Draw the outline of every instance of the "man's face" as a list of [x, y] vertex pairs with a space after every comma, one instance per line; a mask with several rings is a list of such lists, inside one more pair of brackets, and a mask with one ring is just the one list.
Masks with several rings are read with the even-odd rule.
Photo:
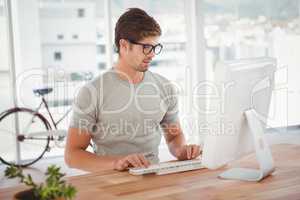
[[[154, 46], [158, 44], [158, 40], [159, 38], [158, 36], [154, 36], [152, 37], [148, 37], [143, 39], [139, 41], [131, 41], [133, 42], [127, 41], [130, 48], [127, 48], [126, 54], [126, 58], [125, 58], [130, 67], [131, 67], [135, 70], [140, 72], [144, 72], [147, 71], [153, 58], [154, 58], [155, 54], [153, 50], [150, 52], [152, 45]], [[135, 44], [135, 42], [139, 43], [140, 44]], [[141, 44], [145, 44], [146, 45], [141, 45]]]

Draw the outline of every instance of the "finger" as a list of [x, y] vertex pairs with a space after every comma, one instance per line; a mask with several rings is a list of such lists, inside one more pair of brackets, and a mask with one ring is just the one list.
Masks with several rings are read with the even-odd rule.
[[195, 154], [195, 152], [196, 150], [194, 145], [190, 145], [191, 151], [191, 159], [193, 159]]
[[197, 145], [193, 145], [192, 148], [192, 158], [195, 158], [199, 156], [200, 152], [200, 147]]
[[190, 159], [192, 159], [194, 158], [195, 146], [195, 145], [190, 145], [190, 150], [191, 148], [190, 152], [191, 150]]
[[139, 166], [140, 167], [145, 167], [139, 155], [137, 153], [136, 155], [135, 153], [134, 158], [136, 162]]
[[191, 155], [192, 151], [191, 153], [192, 150], [190, 145], [187, 145], [186, 147], [187, 159], [191, 159]]
[[183, 155], [182, 154], [182, 148], [180, 148], [176, 149], [176, 150], [175, 154], [176, 152], [176, 157], [181, 159], [183, 156], [186, 157]]
[[128, 164], [127, 160], [122, 160], [118, 161], [118, 163], [116, 165], [116, 169], [119, 171], [121, 171], [127, 168], [129, 164]]
[[202, 152], [201, 146], [199, 144], [198, 147], [198, 155], [196, 156], [199, 156]]
[[129, 167], [137, 167], [138, 166], [134, 159], [130, 156], [127, 158], [127, 160], [129, 163]]
[[128, 160], [133, 167], [140, 167], [140, 165], [137, 160], [139, 159], [136, 159], [134, 155], [131, 155], [128, 159]]
[[122, 166], [122, 170], [124, 170], [128, 168], [130, 164], [128, 161], [129, 160], [125, 160], [122, 164], [121, 168]]
[[144, 166], [144, 167], [148, 167], [150, 164], [150, 163], [145, 157], [145, 156], [140, 154], [139, 157], [141, 161]]

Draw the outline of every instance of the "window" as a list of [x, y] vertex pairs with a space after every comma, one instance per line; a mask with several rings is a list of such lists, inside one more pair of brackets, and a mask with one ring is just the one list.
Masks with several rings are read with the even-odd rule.
[[58, 34], [57, 37], [58, 40], [60, 40], [64, 39], [64, 35], [62, 34]]
[[54, 60], [59, 61], [63, 60], [62, 59], [62, 55], [61, 52], [55, 52], [54, 55]]
[[176, 43], [170, 42], [172, 43], [164, 43], [164, 45], [163, 50], [166, 51], [184, 51], [185, 49], [185, 42], [174, 42]]
[[297, 105], [300, 100], [300, 88], [297, 82], [298, 78], [300, 61], [293, 52], [299, 52], [300, 40], [300, 25], [299, 21], [300, 13], [300, 1], [296, 0], [272, 0], [262, 1], [258, 0], [252, 1], [245, 1], [241, 0], [225, 2], [210, 0], [205, 0], [204, 18], [205, 24], [206, 54], [206, 63], [208, 63], [210, 78], [213, 76], [213, 69], [217, 61], [258, 57], [267, 56], [273, 57], [277, 59], [277, 70], [275, 74], [275, 88], [277, 83], [282, 89], [274, 89], [270, 111], [268, 126], [273, 127], [280, 127], [300, 125], [300, 107]]
[[77, 11], [77, 14], [78, 18], [82, 18], [85, 17], [85, 9], [81, 8], [80, 7]]
[[97, 53], [100, 54], [105, 54], [106, 50], [105, 45], [97, 45]]
[[[105, 43], [92, 38], [96, 35], [96, 29], [100, 27], [100, 33], [104, 33], [103, 15], [104, 11], [103, 1], [97, 1], [93, 0], [85, 1], [60, 1], [39, 0], [30, 2], [22, 1], [17, 1], [12, 6], [17, 13], [13, 12], [15, 18], [19, 22], [13, 25], [18, 28], [14, 29], [19, 36], [20, 45], [16, 45], [16, 49], [21, 55], [17, 63], [23, 63], [17, 66], [17, 77], [25, 76], [24, 83], [19, 89], [18, 98], [18, 105], [35, 109], [40, 100], [33, 95], [32, 89], [45, 86], [46, 85], [53, 88], [53, 92], [46, 97], [49, 101], [54, 120], [58, 120], [68, 109], [79, 87], [92, 78], [98, 71], [98, 61], [105, 62], [102, 55], [97, 55], [97, 49], [96, 45], [100, 42]], [[12, 96], [12, 92], [10, 76], [11, 66], [9, 66], [9, 44], [6, 14], [7, 14], [6, 0], [0, 0], [0, 95], [4, 97], [0, 102], [0, 112], [13, 106]], [[0, 142], [0, 152], [7, 152], [10, 148], [15, 146], [15, 142], [14, 137], [3, 137], [4, 144]], [[46, 153], [43, 157], [63, 155], [63, 148], [52, 148], [51, 151]], [[70, 114], [57, 126], [62, 129], [67, 129], [69, 120], [71, 116]], [[6, 129], [13, 133], [14, 120], [10, 122], [12, 126], [0, 127], [0, 129]], [[77, 75], [69, 76], [70, 72], [84, 72], [79, 79]], [[29, 159], [30, 157], [21, 155], [21, 159]], [[41, 108], [40, 112], [44, 114], [45, 110]], [[22, 120], [19, 125], [26, 125]], [[29, 21], [31, 26], [27, 26]]]
[[103, 34], [98, 32], [98, 29], [96, 35], [97, 39], [99, 39], [103, 38]]
[[72, 37], [74, 39], [78, 39], [78, 35], [77, 34], [73, 34]]
[[100, 62], [102, 63], [98, 63], [98, 69], [101, 70], [106, 69], [106, 63]]

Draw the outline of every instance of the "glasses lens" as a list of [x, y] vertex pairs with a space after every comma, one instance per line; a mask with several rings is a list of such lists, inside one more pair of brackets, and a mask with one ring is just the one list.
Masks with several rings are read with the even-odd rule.
[[144, 53], [146, 54], [150, 54], [153, 48], [151, 45], [144, 45], [143, 48]]
[[154, 48], [154, 53], [157, 55], [160, 53], [163, 47], [161, 44], [157, 44]]

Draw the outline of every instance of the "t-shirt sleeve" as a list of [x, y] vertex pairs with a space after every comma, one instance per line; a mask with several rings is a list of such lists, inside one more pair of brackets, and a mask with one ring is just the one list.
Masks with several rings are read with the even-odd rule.
[[175, 86], [171, 83], [166, 86], [166, 88], [167, 94], [165, 98], [165, 102], [167, 106], [167, 111], [164, 116], [161, 122], [161, 126], [163, 124], [169, 124], [177, 122], [179, 118], [178, 117], [178, 111], [179, 113], [178, 106], [178, 93]]
[[84, 86], [79, 90], [78, 94], [74, 100], [72, 108], [72, 114], [70, 122], [69, 127], [74, 128], [78, 128], [84, 131], [89, 131], [87, 132], [92, 133], [93, 129], [96, 124], [97, 120], [97, 94], [91, 84], [88, 84]]

